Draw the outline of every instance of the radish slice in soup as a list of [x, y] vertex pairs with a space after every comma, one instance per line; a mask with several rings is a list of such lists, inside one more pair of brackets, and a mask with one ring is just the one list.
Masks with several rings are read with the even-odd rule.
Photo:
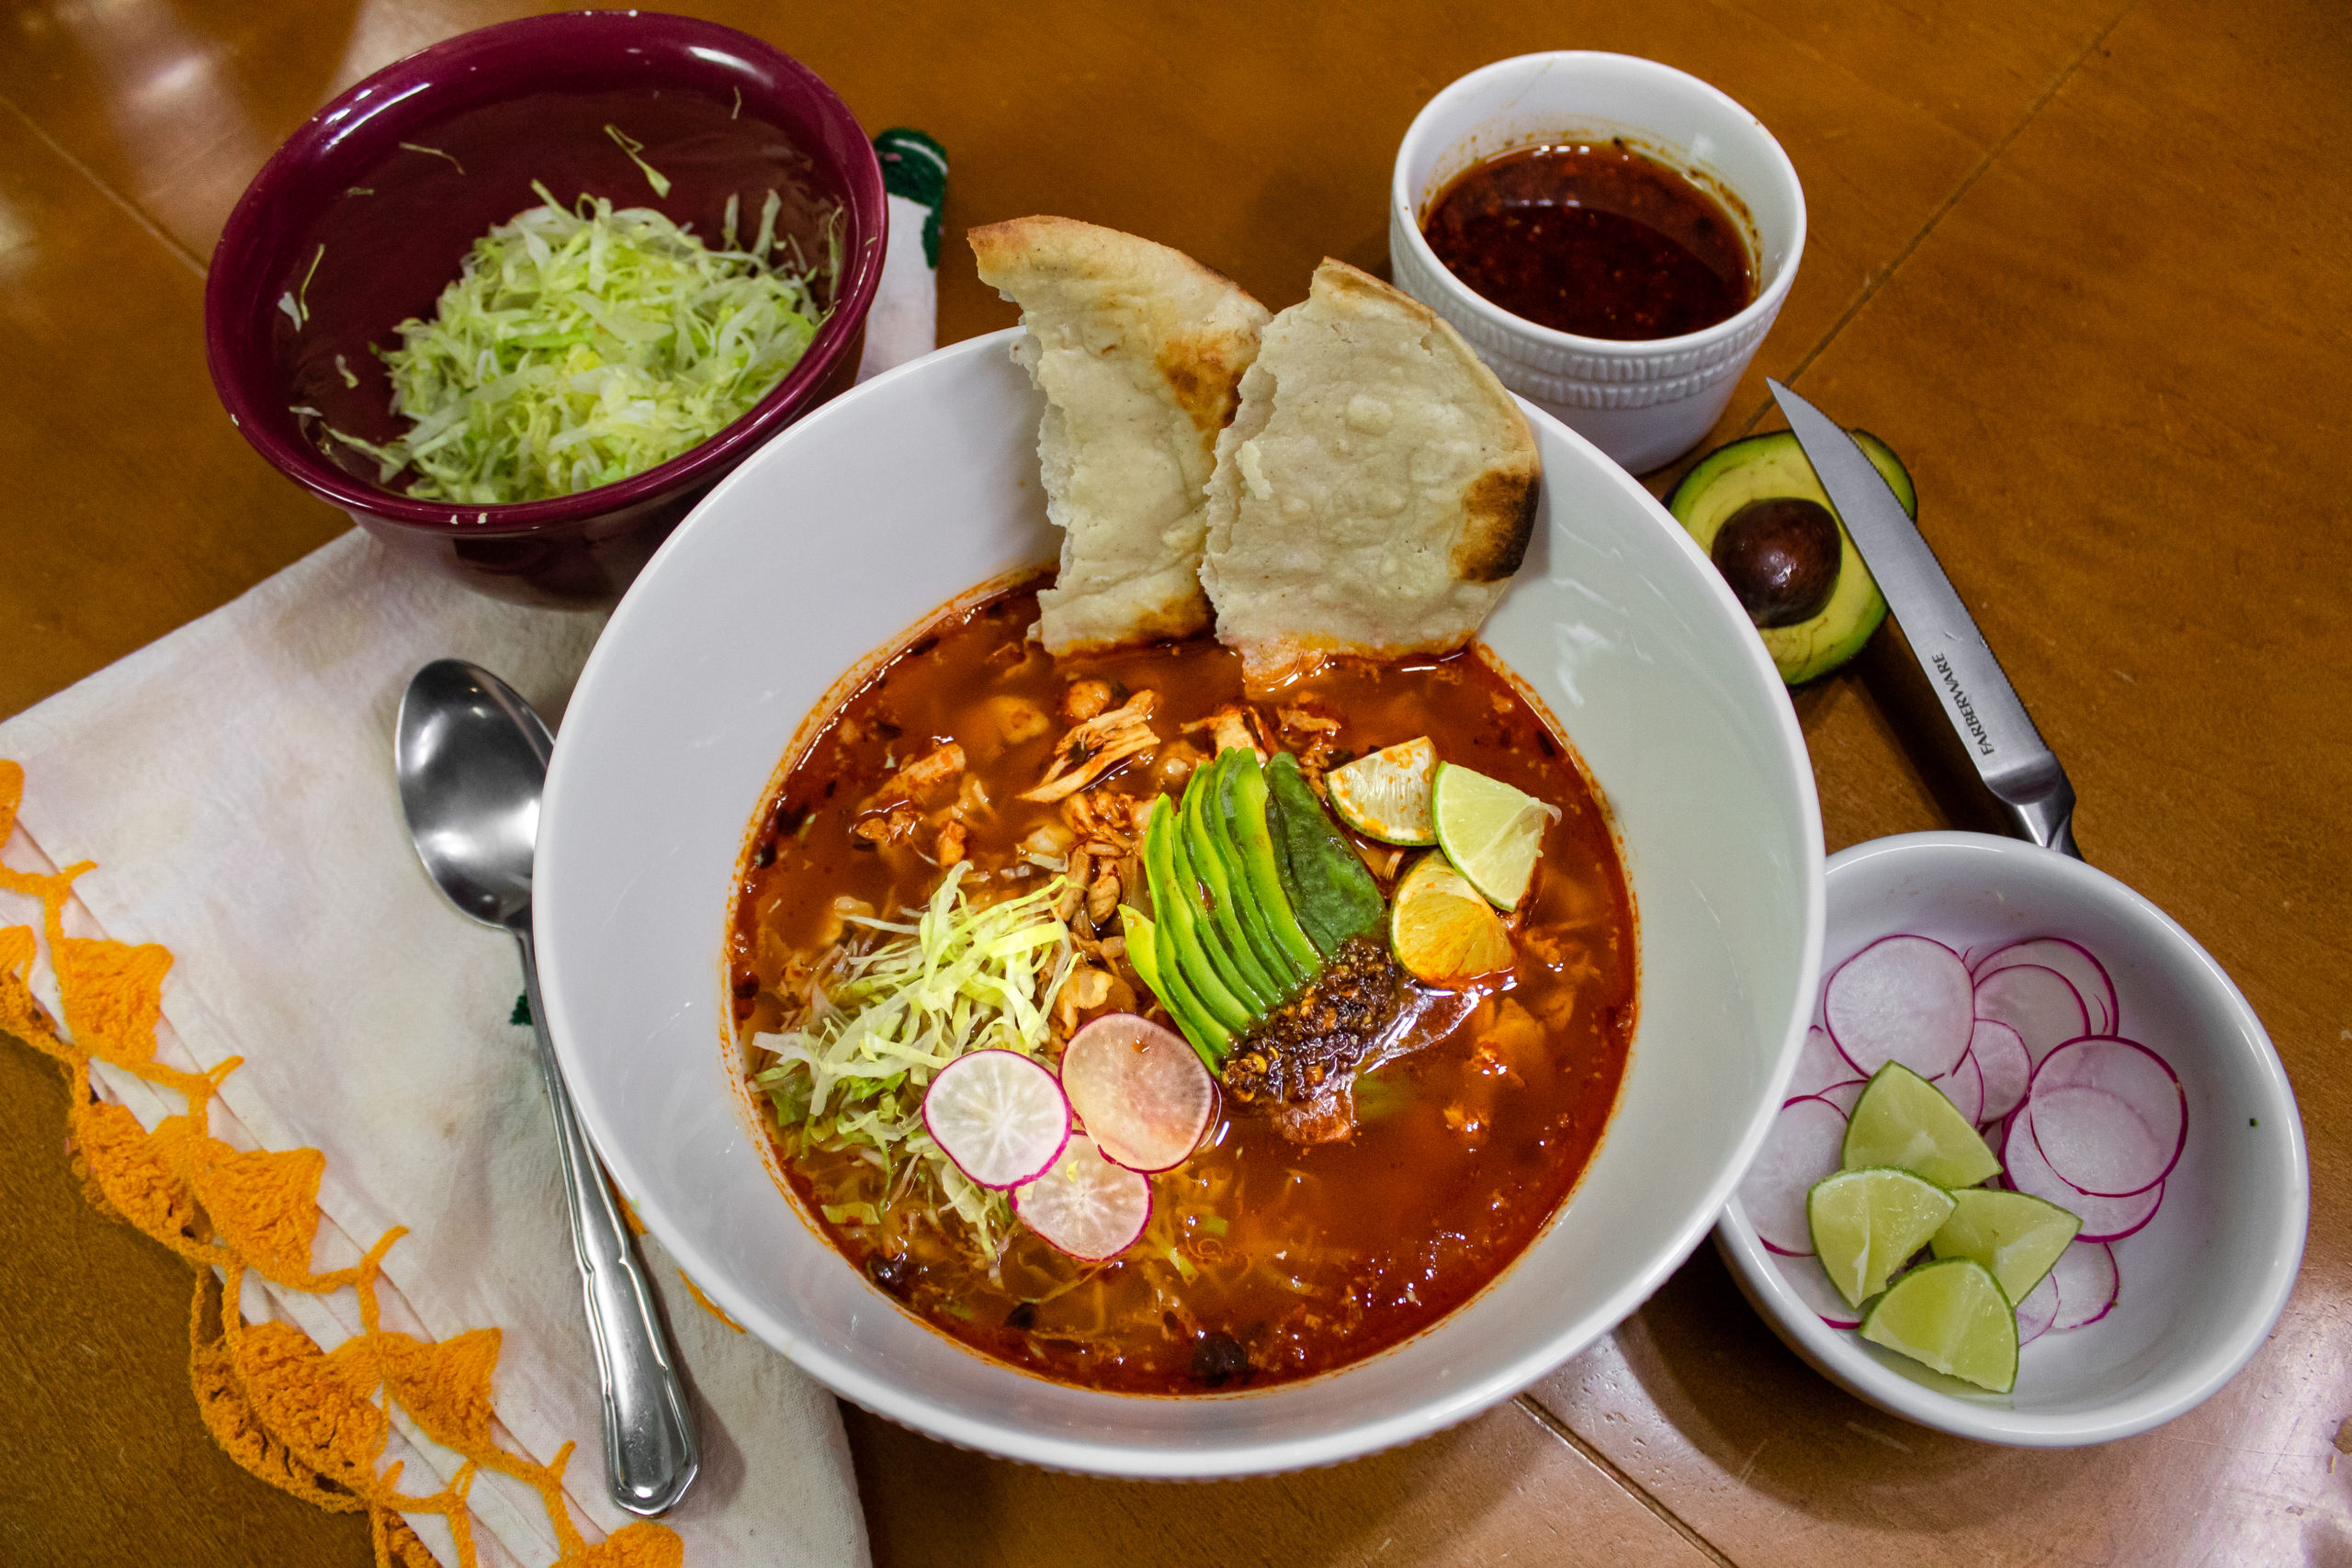
[[1839, 1055], [1826, 1031], [1816, 1026], [1808, 1030], [1787, 1094], [1788, 1100], [1814, 1096], [1839, 1084], [1862, 1081], [1850, 1063]]
[[2137, 1193], [2163, 1179], [2177, 1160], [2185, 1142], [2186, 1107], [2184, 1090], [2169, 1066], [2146, 1047], [2120, 1038], [2086, 1038], [2060, 1046], [2044, 1058], [2032, 1081], [2029, 1098], [2037, 1144], [2052, 1169], [2064, 1180], [2093, 1196], [2121, 1197]]
[[2045, 1275], [2018, 1305], [2018, 1339], [2021, 1347], [2049, 1330], [2060, 1308], [2054, 1269]]
[[1008, 1189], [1036, 1177], [1053, 1164], [1070, 1135], [1070, 1107], [1052, 1072], [1032, 1059], [1009, 1050], [987, 1049], [958, 1057], [938, 1071], [924, 1096], [922, 1112], [931, 1137], [965, 1175], [984, 1188]]
[[1984, 1123], [2006, 1117], [2023, 1101], [2032, 1073], [2032, 1063], [2020, 1035], [2010, 1025], [1981, 1017], [1975, 1021], [1969, 1055], [1977, 1063], [1984, 1091], [1984, 1102], [1977, 1120]]
[[1786, 1101], [1737, 1191], [1743, 1211], [1767, 1248], [1786, 1256], [1810, 1257], [1813, 1253], [1805, 1199], [1812, 1185], [1838, 1168], [1849, 1117], [1826, 1099], [1801, 1098]]
[[2113, 982], [2101, 964], [2081, 945], [2064, 938], [2045, 938], [2008, 944], [1979, 959], [1971, 969], [1974, 979], [1980, 983], [2000, 969], [2021, 964], [2034, 964], [2051, 969], [2067, 980], [2076, 991], [2088, 1014], [2088, 1032], [2104, 1035], [2115, 1033], [2120, 1019]]
[[2097, 1322], [2111, 1311], [2120, 1297], [2120, 1273], [2110, 1247], [2076, 1241], [2064, 1252], [2047, 1278], [2056, 1288], [2057, 1310], [2051, 1326], [2053, 1332], [2079, 1327]]
[[2052, 1170], [2040, 1150], [2033, 1131], [2030, 1108], [2018, 1110], [2009, 1120], [2002, 1154], [2008, 1186], [2066, 1209], [2084, 1221], [2077, 1243], [2109, 1242], [2132, 1235], [2150, 1222], [2161, 1202], [2165, 1186], [2161, 1182], [2143, 1192], [2120, 1198], [2087, 1195], [2066, 1182]]
[[1974, 1016], [2005, 1023], [2018, 1032], [2034, 1066], [2061, 1043], [2090, 1033], [2087, 1013], [2075, 987], [2055, 971], [2037, 965], [2018, 964], [1995, 971], [1974, 986]]
[[1967, 970], [1951, 949], [1922, 936], [1896, 935], [1880, 940], [1848, 960], [1830, 977], [1824, 991], [1824, 1018], [1833, 1042], [1845, 1058], [1866, 1078], [1892, 1060], [1931, 1080], [1951, 1072], [1968, 1047], [1974, 1014]]
[[1144, 1233], [1151, 1210], [1151, 1190], [1146, 1177], [1105, 1159], [1089, 1135], [1073, 1134], [1049, 1169], [1013, 1192], [1014, 1213], [1054, 1247], [1089, 1262], [1109, 1258], [1133, 1244]]
[[1073, 1035], [1063, 1054], [1059, 1080], [1072, 1108], [1102, 1155], [1114, 1163], [1143, 1173], [1170, 1168], [1188, 1157], [1209, 1125], [1216, 1105], [1216, 1087], [1197, 1055], [1182, 1037], [1131, 1013], [1114, 1013], [1094, 1020]]

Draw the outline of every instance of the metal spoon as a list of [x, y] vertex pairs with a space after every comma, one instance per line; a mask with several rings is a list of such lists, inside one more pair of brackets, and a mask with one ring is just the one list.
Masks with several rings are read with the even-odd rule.
[[519, 943], [540, 1065], [553, 1115], [575, 1250], [602, 1384], [604, 1452], [609, 1493], [617, 1506], [640, 1516], [659, 1516], [679, 1502], [698, 1472], [698, 1451], [667, 1332], [656, 1312], [636, 1251], [561, 1077], [545, 1021], [531, 927], [532, 864], [542, 786], [552, 743], [548, 729], [526, 701], [498, 678], [462, 660], [440, 660], [420, 669], [404, 694], [396, 726], [395, 767], [406, 823], [426, 871], [462, 914], [511, 933]]

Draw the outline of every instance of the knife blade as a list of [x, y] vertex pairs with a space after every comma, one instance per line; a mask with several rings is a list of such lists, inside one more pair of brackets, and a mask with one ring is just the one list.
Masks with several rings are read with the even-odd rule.
[[1767, 383], [1804, 452], [1879, 586], [1973, 765], [2018, 836], [2081, 860], [2070, 830], [2075, 795], [2059, 761], [2041, 736], [1933, 551], [1883, 476], [1844, 429], [1775, 379]]

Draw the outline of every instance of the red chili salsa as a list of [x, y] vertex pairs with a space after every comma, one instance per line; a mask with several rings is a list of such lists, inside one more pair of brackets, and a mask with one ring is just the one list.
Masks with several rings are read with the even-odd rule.
[[1738, 224], [1720, 200], [1679, 172], [1634, 150], [1622, 139], [1518, 148], [1476, 164], [1447, 184], [1429, 206], [1422, 227], [1437, 258], [1472, 290], [1511, 313], [1555, 330], [1606, 340], [1650, 340], [1697, 332], [1730, 318], [1753, 301], [1756, 288], [1748, 248]]
[[[758, 824], [740, 884], [729, 956], [741, 1070], [756, 1079], [775, 1059], [759, 1042], [805, 1016], [810, 979], [844, 941], [843, 909], [895, 912], [923, 904], [955, 859], [970, 861], [967, 886], [1035, 892], [1055, 864], [1087, 889], [1066, 903], [1075, 942], [1109, 979], [1057, 1007], [1047, 1060], [1085, 1021], [1116, 1010], [1168, 1020], [1125, 956], [1112, 902], [1137, 898], [1145, 869], [1123, 846], [1134, 812], [1214, 754], [1216, 725], [1236, 715], [1317, 776], [1356, 754], [1426, 734], [1441, 753], [1557, 806], [1532, 888], [1510, 923], [1517, 966], [1466, 994], [1420, 992], [1426, 1043], [1363, 1075], [1354, 1090], [1351, 1135], [1302, 1144], [1263, 1109], [1225, 1093], [1207, 1136], [1182, 1166], [1152, 1177], [1152, 1215], [1141, 1238], [1109, 1262], [1080, 1262], [1014, 1223], [992, 1259], [963, 1220], [865, 1151], [824, 1148], [782, 1116], [763, 1116], [794, 1198], [848, 1261], [925, 1322], [981, 1353], [1058, 1381], [1110, 1391], [1169, 1394], [1263, 1386], [1340, 1368], [1412, 1336], [1476, 1293], [1526, 1247], [1566, 1199], [1599, 1145], [1626, 1066], [1637, 973], [1634, 914], [1612, 833], [1565, 741], [1504, 675], [1474, 652], [1393, 664], [1342, 660], [1263, 701], [1246, 703], [1238, 657], [1204, 637], [1106, 656], [1054, 660], [1025, 637], [1036, 614], [1035, 583], [943, 618], [820, 723]], [[1160, 743], [1057, 805], [1024, 802], [1095, 682], [1118, 700], [1150, 690]], [[888, 826], [898, 775], [954, 743], [964, 771], [916, 799], [921, 819]], [[1385, 893], [1415, 853], [1360, 841]]]

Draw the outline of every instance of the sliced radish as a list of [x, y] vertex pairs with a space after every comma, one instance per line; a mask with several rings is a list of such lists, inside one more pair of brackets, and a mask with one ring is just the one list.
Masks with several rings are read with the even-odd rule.
[[1816, 1027], [1808, 1030], [1786, 1097], [1791, 1099], [1815, 1096], [1839, 1084], [1863, 1081], [1854, 1068], [1837, 1050], [1826, 1030]]
[[1934, 1085], [1952, 1104], [1972, 1125], [1982, 1120], [1984, 1098], [1984, 1084], [1980, 1069], [1971, 1056], [1965, 1055], [1951, 1073], [1935, 1081]]
[[2064, 1181], [2093, 1196], [2123, 1197], [2142, 1191], [2166, 1177], [2184, 1148], [2187, 1114], [2184, 1090], [2169, 1066], [2148, 1048], [2125, 1039], [2092, 1037], [2068, 1043], [2049, 1053], [2036, 1071], [2028, 1095], [2038, 1146], [2053, 1171]]
[[2058, 1044], [2090, 1033], [2088, 1016], [2080, 997], [2072, 985], [2054, 970], [2034, 964], [2016, 964], [1989, 973], [1974, 988], [1973, 1015], [2006, 1024], [2017, 1031], [2035, 1066]]
[[1005, 1049], [987, 1049], [956, 1058], [937, 1073], [925, 1094], [922, 1110], [929, 1135], [967, 1178], [984, 1187], [1008, 1190], [1039, 1176], [1054, 1164], [1070, 1135], [1070, 1106], [1053, 1073], [1031, 1058]]
[[1771, 1251], [1788, 1256], [1809, 1257], [1813, 1254], [1806, 1208], [1806, 1196], [1812, 1185], [1838, 1168], [1848, 1119], [1845, 1112], [1823, 1098], [1796, 1098], [1785, 1103], [1737, 1191], [1742, 1209], [1762, 1242]]
[[2120, 1299], [2120, 1274], [2112, 1250], [2109, 1246], [2086, 1243], [2079, 1239], [2069, 1246], [2053, 1267], [2048, 1279], [2055, 1284], [2058, 1306], [2051, 1328], [2058, 1332], [2087, 1325], [2107, 1315]]
[[1845, 962], [1830, 977], [1824, 991], [1824, 1019], [1835, 1046], [1865, 1078], [1892, 1060], [1931, 1080], [1951, 1072], [1968, 1047], [1974, 1012], [1967, 970], [1951, 949], [1922, 936], [1898, 935], [1883, 938]]
[[2036, 964], [2056, 972], [2075, 987], [2088, 1014], [2088, 1032], [2104, 1035], [2115, 1034], [2120, 1020], [2116, 994], [2109, 973], [2088, 951], [2074, 942], [2061, 938], [2043, 938], [2012, 943], [1991, 952], [1971, 965], [1974, 979], [1980, 982], [2000, 969], [2019, 964]]
[[1018, 1217], [1057, 1250], [1086, 1261], [1107, 1259], [1132, 1245], [1145, 1230], [1151, 1212], [1151, 1189], [1145, 1176], [1105, 1159], [1089, 1135], [1072, 1134], [1047, 1171], [1013, 1191], [1012, 1209]]
[[2011, 1025], [1981, 1017], [1975, 1022], [1969, 1054], [1979, 1068], [1984, 1099], [1978, 1120], [1988, 1122], [2004, 1118], [2023, 1101], [2034, 1066], [2021, 1037]]
[[1114, 1013], [1094, 1020], [1073, 1035], [1063, 1054], [1059, 1080], [1072, 1108], [1102, 1155], [1114, 1163], [1143, 1173], [1171, 1168], [1189, 1156], [1207, 1129], [1216, 1107], [1216, 1089], [1199, 1056], [1182, 1036], [1130, 1013]]
[[2139, 1194], [2120, 1198], [2087, 1195], [2067, 1183], [2052, 1170], [2040, 1150], [2032, 1130], [2032, 1113], [2023, 1109], [2010, 1117], [2001, 1154], [2008, 1187], [2049, 1201], [2075, 1213], [2084, 1224], [2076, 1240], [2085, 1243], [2109, 1242], [2132, 1235], [2148, 1223], [2161, 1204], [2164, 1189], [2162, 1182]]
[[2054, 1269], [2047, 1273], [2018, 1305], [2017, 1313], [2020, 1348], [2049, 1330], [2060, 1308]]
[[1840, 1298], [1818, 1262], [1811, 1258], [1775, 1257], [1781, 1274], [1804, 1303], [1833, 1328], [1852, 1329], [1859, 1326], [1860, 1315]]
[[1856, 1079], [1824, 1089], [1817, 1098], [1825, 1100], [1833, 1105], [1843, 1114], [1849, 1117], [1863, 1090], [1867, 1088], [1867, 1080]]

